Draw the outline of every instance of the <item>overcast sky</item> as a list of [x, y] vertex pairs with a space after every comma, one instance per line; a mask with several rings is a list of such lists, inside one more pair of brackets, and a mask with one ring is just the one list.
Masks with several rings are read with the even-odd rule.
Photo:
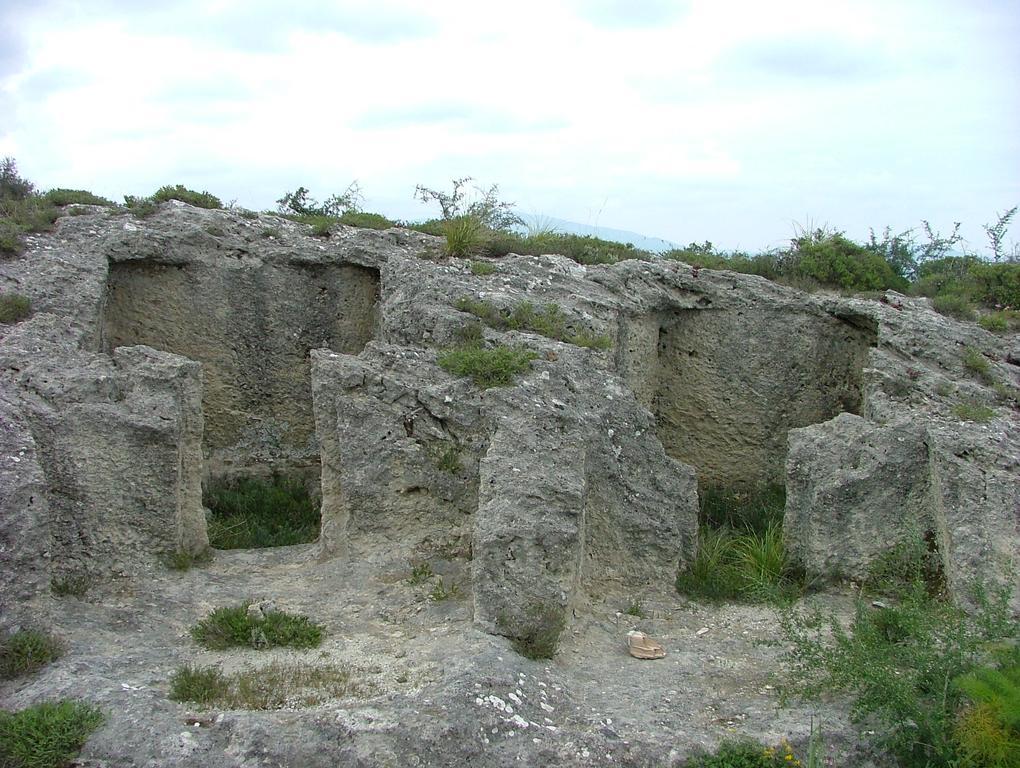
[[0, 155], [14, 155], [24, 176], [41, 186], [86, 188], [112, 198], [150, 193], [163, 184], [179, 182], [255, 209], [271, 208], [282, 193], [304, 184], [320, 199], [358, 180], [369, 208], [396, 217], [425, 218], [438, 214], [412, 198], [416, 183], [444, 189], [454, 177], [470, 176], [499, 188], [522, 211], [634, 231], [679, 242], [710, 240], [721, 246], [754, 249], [782, 244], [801, 226], [831, 225], [863, 239], [869, 226], [905, 229], [927, 219], [940, 230], [959, 220], [974, 246], [984, 244], [980, 225], [1020, 201], [1020, 11], [1017, 0], [791, 0], [756, 1], [522, 0], [504, 3], [383, 0], [322, 2], [243, 0], [144, 3], [139, 0], [0, 0]]

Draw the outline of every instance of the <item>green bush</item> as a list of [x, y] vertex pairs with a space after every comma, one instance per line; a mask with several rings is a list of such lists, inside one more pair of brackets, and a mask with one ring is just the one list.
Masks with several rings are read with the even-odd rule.
[[43, 197], [46, 201], [56, 206], [79, 205], [94, 205], [108, 207], [114, 206], [113, 202], [105, 198], [96, 195], [86, 190], [76, 190], [72, 189], [56, 188], [46, 192]]
[[206, 191], [200, 192], [195, 191], [178, 184], [173, 186], [168, 185], [162, 187], [151, 196], [152, 200], [157, 203], [165, 202], [174, 199], [200, 208], [213, 209], [219, 209], [223, 207], [220, 199]]
[[949, 293], [936, 296], [932, 299], [932, 308], [940, 314], [962, 320], [973, 320], [976, 314], [974, 305], [968, 297], [962, 294]]
[[288, 614], [282, 611], [267, 612], [261, 620], [248, 616], [249, 601], [238, 606], [218, 608], [191, 629], [191, 635], [199, 644], [211, 650], [221, 650], [233, 647], [248, 647], [259, 649], [278, 647], [309, 648], [320, 645], [323, 638], [323, 628], [306, 617]]
[[155, 214], [158, 210], [158, 203], [151, 197], [139, 197], [128, 195], [124, 195], [125, 207], [137, 218], [146, 218]]
[[501, 346], [486, 348], [476, 343], [466, 343], [446, 350], [440, 354], [437, 361], [440, 367], [457, 377], [470, 377], [480, 389], [512, 385], [515, 377], [529, 368], [531, 361], [537, 357], [537, 353], [524, 348]]
[[994, 333], [1000, 333], [1008, 331], [1010, 326], [1009, 319], [1009, 315], [1005, 312], [1000, 311], [982, 315], [977, 322], [984, 329]]
[[60, 657], [63, 653], [63, 645], [54, 637], [45, 632], [36, 630], [22, 629], [0, 640], [0, 679], [10, 679], [31, 673]]
[[787, 270], [816, 281], [823, 285], [851, 291], [894, 289], [902, 292], [908, 288], [909, 282], [896, 272], [881, 254], [852, 242], [839, 232], [829, 233], [822, 230], [816, 230], [794, 239], [786, 258], [789, 264]]
[[74, 759], [91, 734], [104, 722], [104, 716], [100, 710], [90, 705], [80, 702], [66, 700], [54, 703], [42, 703], [12, 713], [0, 711], [0, 765], [12, 768], [62, 768]]
[[31, 314], [31, 304], [29, 299], [21, 294], [13, 293], [0, 293], [0, 324], [13, 324], [25, 319]]
[[228, 695], [229, 687], [227, 679], [219, 669], [215, 667], [202, 668], [195, 666], [187, 665], [177, 669], [171, 677], [169, 696], [170, 700], [193, 702], [201, 704], [210, 704]]
[[786, 612], [780, 619], [790, 649], [784, 661], [782, 694], [810, 699], [839, 692], [850, 696], [852, 718], [874, 732], [879, 747], [895, 758], [902, 768], [948, 768], [960, 765], [961, 756], [954, 723], [965, 702], [963, 692], [951, 683], [981, 666], [988, 644], [1016, 638], [1018, 626], [1010, 617], [1007, 592], [990, 599], [980, 592], [975, 595], [978, 608], [971, 614], [929, 591], [929, 585], [918, 580], [893, 601], [875, 606], [864, 596], [859, 600], [853, 621], [848, 629], [835, 617], [815, 612]]
[[346, 225], [355, 227], [381, 230], [391, 228], [397, 225], [395, 222], [380, 214], [376, 213], [360, 211], [347, 211], [338, 218], [339, 222]]
[[21, 177], [19, 173], [15, 159], [11, 157], [4, 157], [0, 162], [0, 199], [15, 200], [23, 200], [33, 196], [35, 189], [34, 184], [28, 180]]
[[265, 548], [311, 542], [318, 538], [321, 516], [304, 483], [298, 479], [275, 475], [269, 478], [239, 478], [211, 482], [204, 495], [203, 503], [211, 512], [208, 528], [210, 546], [219, 549]]

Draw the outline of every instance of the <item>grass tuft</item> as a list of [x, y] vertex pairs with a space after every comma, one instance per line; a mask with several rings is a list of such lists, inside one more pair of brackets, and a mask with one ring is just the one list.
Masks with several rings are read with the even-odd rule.
[[985, 384], [990, 385], [994, 383], [994, 377], [992, 373], [990, 364], [985, 356], [977, 349], [973, 347], [968, 347], [965, 351], [963, 363], [965, 368]]
[[13, 324], [25, 319], [31, 314], [31, 303], [28, 297], [22, 295], [17, 293], [0, 293], [0, 324]]
[[93, 578], [86, 574], [71, 574], [64, 577], [53, 578], [50, 585], [51, 593], [55, 596], [61, 597], [65, 596], [80, 597], [84, 596], [93, 585]]
[[977, 402], [961, 402], [953, 406], [952, 410], [955, 416], [962, 421], [966, 421], [978, 423], [986, 423], [996, 416], [994, 409]]
[[441, 230], [446, 239], [444, 253], [448, 256], [456, 258], [465, 258], [477, 255], [481, 252], [488, 241], [490, 232], [483, 222], [477, 217], [470, 215], [461, 215], [442, 222]]
[[799, 594], [803, 588], [801, 575], [789, 562], [783, 540], [782, 519], [785, 503], [785, 491], [780, 485], [755, 493], [717, 489], [706, 489], [702, 492], [699, 513], [699, 546], [695, 560], [677, 574], [676, 587], [679, 592], [712, 601], [729, 600], [745, 600], [755, 602], [782, 602]]
[[60, 657], [65, 652], [61, 642], [48, 633], [36, 630], [22, 629], [4, 638], [0, 643], [0, 679], [11, 679], [32, 673]]
[[[535, 604], [528, 609], [523, 632], [518, 631], [511, 639], [511, 647], [520, 655], [532, 660], [552, 659], [556, 652], [560, 638], [566, 623], [564, 610], [560, 606]], [[507, 617], [501, 615], [496, 622], [504, 630], [508, 625]]]
[[516, 375], [528, 370], [531, 361], [537, 357], [537, 352], [518, 347], [498, 346], [491, 348], [486, 348], [476, 343], [466, 343], [443, 351], [438, 358], [438, 365], [453, 375], [460, 377], [470, 377], [477, 386], [482, 389], [512, 385]]
[[75, 758], [91, 733], [103, 723], [105, 718], [99, 709], [83, 702], [65, 700], [57, 702], [42, 703], [14, 712], [0, 712], [0, 765], [12, 768], [64, 768]]
[[248, 612], [249, 601], [238, 606], [218, 608], [191, 629], [191, 635], [200, 645], [211, 650], [222, 650], [233, 647], [249, 647], [261, 650], [276, 647], [308, 648], [320, 646], [324, 635], [323, 628], [306, 617], [279, 611], [267, 612], [261, 620], [251, 617]]
[[230, 675], [223, 674], [219, 669], [184, 666], [175, 671], [171, 677], [169, 698], [176, 701], [190, 702], [211, 707], [264, 711], [288, 708], [314, 706], [332, 699], [369, 696], [373, 691], [373, 686], [357, 679], [356, 670], [348, 665], [338, 664], [303, 664], [275, 662], [263, 667], [249, 668]]
[[220, 549], [264, 548], [312, 542], [318, 538], [321, 516], [305, 485], [298, 479], [275, 476], [267, 479], [251, 478], [238, 478], [211, 483], [204, 496], [204, 503], [211, 511], [208, 527], [210, 546]]
[[152, 195], [151, 199], [157, 203], [173, 200], [181, 201], [196, 207], [211, 209], [222, 209], [222, 203], [219, 198], [206, 191], [200, 192], [194, 191], [179, 184], [174, 186], [169, 185], [163, 186]]

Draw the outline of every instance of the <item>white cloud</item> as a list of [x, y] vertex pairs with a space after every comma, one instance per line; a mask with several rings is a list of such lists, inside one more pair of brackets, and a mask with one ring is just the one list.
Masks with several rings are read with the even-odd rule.
[[470, 174], [485, 183], [496, 182], [526, 210], [585, 221], [598, 214], [603, 224], [683, 241], [710, 239], [722, 245], [766, 246], [790, 234], [790, 222], [812, 216], [864, 237], [867, 227], [964, 220], [976, 240], [982, 220], [1020, 201], [1019, 167], [1016, 38], [1019, 24], [1008, 2], [777, 1], [769, 4], [714, 0], [633, 3], [526, 0], [499, 10], [474, 2], [295, 2], [283, 10], [269, 0], [165, 3], [157, 7], [109, 0], [85, 4], [63, 1], [46, 4], [10, 3], [0, 29], [18, 29], [0, 59], [0, 153], [16, 155], [23, 172], [42, 186], [84, 186], [109, 196], [144, 193], [168, 182], [201, 187], [254, 207], [270, 206], [283, 191], [305, 184], [322, 197], [358, 178], [370, 203], [398, 216], [430, 215], [410, 198], [416, 182], [443, 187], [451, 178]]

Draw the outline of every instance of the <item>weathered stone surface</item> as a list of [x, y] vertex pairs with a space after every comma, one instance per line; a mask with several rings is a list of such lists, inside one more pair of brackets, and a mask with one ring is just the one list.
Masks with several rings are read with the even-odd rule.
[[787, 505], [784, 520], [784, 532], [790, 554], [803, 566], [809, 579], [863, 578], [876, 557], [899, 543], [933, 530], [927, 451], [923, 427], [909, 422], [884, 427], [846, 412], [822, 424], [791, 430], [786, 468]]
[[[15, 707], [48, 695], [89, 695], [114, 714], [85, 752], [96, 765], [245, 765], [257, 763], [375, 765], [680, 765], [693, 743], [713, 744], [731, 712], [759, 739], [807, 734], [807, 711], [777, 713], [761, 676], [776, 660], [749, 639], [775, 631], [773, 617], [741, 606], [710, 611], [680, 601], [671, 588], [678, 567], [695, 552], [697, 482], [735, 486], [788, 481], [787, 538], [792, 549], [819, 578], [860, 575], [874, 557], [918, 524], [933, 534], [952, 590], [964, 600], [975, 583], [1015, 586], [1018, 549], [1016, 342], [933, 313], [927, 301], [888, 293], [881, 302], [797, 291], [757, 278], [656, 260], [585, 267], [558, 256], [507, 256], [487, 275], [474, 275], [467, 261], [440, 259], [436, 238], [399, 230], [376, 232], [337, 226], [327, 240], [284, 218], [201, 210], [170, 202], [149, 219], [102, 214], [62, 218], [52, 235], [32, 236], [25, 257], [0, 262], [0, 287], [30, 296], [36, 315], [0, 332], [0, 627], [48, 614], [74, 640], [71, 657], [27, 686], [3, 689]], [[166, 679], [177, 665], [197, 659], [186, 628], [215, 606], [269, 595], [328, 623], [327, 658], [350, 661], [377, 687], [367, 700], [340, 699], [304, 712], [224, 713], [199, 730], [181, 724], [186, 707], [165, 699]], [[197, 553], [207, 546], [199, 485], [212, 475], [283, 469], [322, 475], [322, 533], [317, 546], [217, 555], [208, 572], [175, 574], [157, 565], [163, 551]], [[478, 321], [454, 307], [464, 297], [508, 311], [522, 303], [558, 305], [567, 332], [608, 336], [609, 350], [590, 350], [523, 330], [482, 329], [483, 344], [524, 344], [538, 356], [512, 387], [484, 390], [439, 368], [437, 354]], [[558, 657], [549, 664], [526, 662], [504, 640], [528, 634], [535, 606], [561, 612], [567, 624]], [[54, 610], [47, 588], [52, 577], [113, 572], [128, 578], [95, 583], [95, 596]], [[646, 631], [671, 649], [664, 661], [639, 666], [620, 641], [628, 629]], [[960, 422], [961, 403], [993, 409], [987, 425]], [[620, 609], [646, 599], [650, 617], [629, 627]], [[964, 365], [975, 349], [989, 364], [983, 373]], [[855, 732], [839, 724], [831, 733], [853, 741]]]

